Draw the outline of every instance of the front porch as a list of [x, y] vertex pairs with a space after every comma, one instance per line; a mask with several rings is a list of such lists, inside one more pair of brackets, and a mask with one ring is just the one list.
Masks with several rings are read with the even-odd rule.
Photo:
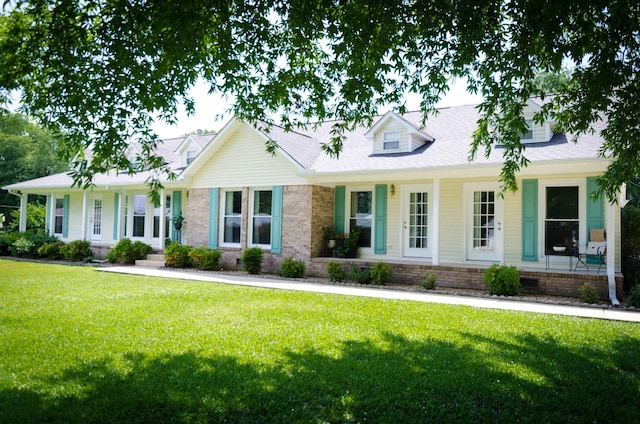
[[[518, 268], [520, 274], [522, 286], [521, 293], [539, 294], [580, 298], [579, 288], [584, 284], [589, 284], [594, 287], [602, 300], [609, 300], [608, 278], [606, 271], [598, 273], [597, 267], [588, 269], [579, 268], [575, 271], [556, 269]], [[471, 265], [453, 264], [428, 265], [411, 261], [388, 260], [384, 262], [391, 266], [393, 274], [393, 281], [397, 283], [416, 284], [422, 282], [429, 274], [435, 274], [438, 287], [482, 290], [486, 289], [483, 274], [486, 267], [475, 264]], [[319, 277], [328, 277], [326, 269], [328, 261], [339, 261], [348, 269], [352, 266], [371, 268], [377, 261], [364, 259], [341, 259], [326, 257], [313, 257], [307, 269], [307, 274]], [[618, 297], [622, 297], [623, 279], [622, 273], [616, 273], [616, 292]]]

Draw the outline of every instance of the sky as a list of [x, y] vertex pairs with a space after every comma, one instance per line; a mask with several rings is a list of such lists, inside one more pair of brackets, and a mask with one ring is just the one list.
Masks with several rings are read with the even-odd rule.
[[[220, 96], [207, 94], [208, 89], [205, 83], [199, 81], [190, 92], [196, 102], [195, 107], [195, 114], [188, 116], [183, 107], [178, 114], [176, 126], [170, 126], [163, 122], [157, 122], [152, 128], [161, 139], [177, 137], [202, 129], [219, 131], [232, 116], [228, 114], [224, 115], [225, 110], [229, 107], [229, 101], [224, 99]], [[464, 81], [457, 80], [452, 83], [449, 93], [438, 103], [436, 107], [445, 107], [479, 103], [483, 100], [480, 95], [473, 95], [467, 92]], [[419, 98], [415, 96], [407, 99], [408, 110], [419, 110]], [[216, 115], [223, 115], [220, 119], [216, 119]]]

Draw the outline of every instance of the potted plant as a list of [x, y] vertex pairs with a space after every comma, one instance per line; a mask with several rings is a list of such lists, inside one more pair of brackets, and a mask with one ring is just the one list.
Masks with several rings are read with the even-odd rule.
[[183, 226], [186, 222], [185, 218], [183, 216], [181, 211], [177, 216], [174, 216], [171, 220], [173, 223], [175, 230], [179, 232], [181, 231]]
[[346, 248], [345, 256], [349, 258], [355, 258], [357, 255], [357, 251], [362, 229], [358, 226], [356, 226], [352, 229], [351, 233], [345, 236], [345, 240], [344, 245]]

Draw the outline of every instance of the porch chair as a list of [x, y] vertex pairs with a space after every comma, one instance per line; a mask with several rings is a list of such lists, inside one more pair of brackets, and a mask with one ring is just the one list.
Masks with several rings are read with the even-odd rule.
[[589, 242], [584, 250], [578, 250], [576, 255], [577, 259], [574, 271], [576, 271], [578, 266], [581, 264], [589, 271], [589, 267], [586, 260], [590, 258], [597, 260], [598, 268], [598, 274], [603, 264], [606, 266], [606, 251], [607, 247], [606, 236], [606, 231], [603, 229], [591, 229], [590, 232]]

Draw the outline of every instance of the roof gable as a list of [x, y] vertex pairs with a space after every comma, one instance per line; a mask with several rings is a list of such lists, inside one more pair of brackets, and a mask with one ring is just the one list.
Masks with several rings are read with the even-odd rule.
[[406, 120], [401, 116], [390, 110], [376, 122], [364, 135], [368, 138], [373, 141], [373, 154], [407, 153], [412, 152], [428, 142], [432, 142], [436, 139], [421, 129], [419, 126]]

